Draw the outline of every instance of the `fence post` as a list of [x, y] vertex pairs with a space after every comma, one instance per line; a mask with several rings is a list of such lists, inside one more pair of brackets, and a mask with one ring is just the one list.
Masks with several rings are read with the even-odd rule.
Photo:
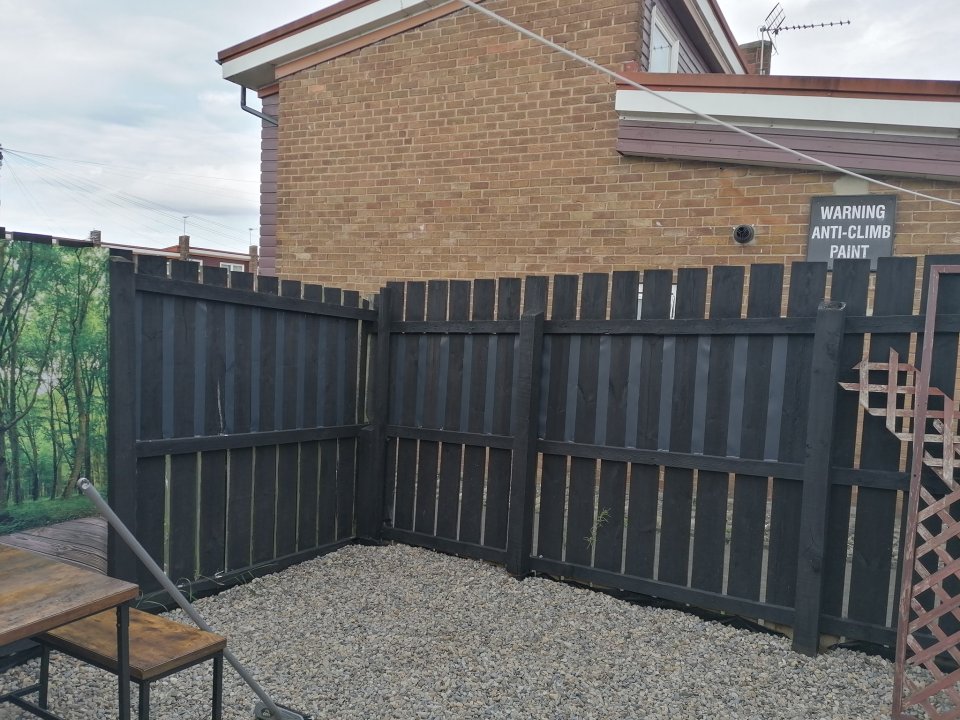
[[368, 387], [370, 415], [369, 424], [360, 432], [360, 470], [358, 478], [356, 504], [358, 537], [375, 542], [380, 540], [384, 517], [385, 460], [386, 428], [389, 394], [391, 289], [384, 287], [379, 292], [376, 350], [371, 381]]
[[506, 568], [514, 577], [522, 578], [528, 574], [532, 543], [537, 449], [538, 419], [540, 400], [540, 372], [542, 357], [544, 312], [524, 314], [520, 325], [519, 348], [517, 358], [519, 373], [511, 415], [511, 429], [513, 436], [513, 448], [506, 556]]
[[818, 308], [816, 320], [809, 391], [801, 509], [795, 606], [793, 650], [814, 657], [818, 650], [827, 518], [830, 493], [830, 472], [835, 409], [839, 368], [839, 352], [844, 333], [845, 302], [823, 301]]
[[[137, 387], [136, 383], [135, 350], [140, 340], [135, 335], [135, 274], [131, 253], [112, 251], [109, 266], [109, 368], [107, 445], [108, 451], [108, 496], [110, 504], [124, 523], [136, 534], [137, 504], [136, 429], [138, 425], [135, 415]], [[107, 560], [109, 576], [135, 582], [137, 578], [136, 557], [124, 543], [119, 541], [114, 530], [110, 528], [108, 532]]]

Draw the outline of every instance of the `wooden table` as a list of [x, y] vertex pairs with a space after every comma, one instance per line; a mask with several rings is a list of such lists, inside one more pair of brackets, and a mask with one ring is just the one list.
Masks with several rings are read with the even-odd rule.
[[[0, 646], [30, 637], [114, 607], [117, 611], [118, 691], [120, 720], [130, 720], [129, 623], [129, 603], [138, 595], [138, 586], [60, 562], [39, 554], [0, 544]], [[24, 700], [23, 696], [40, 691], [40, 684], [0, 695], [0, 702], [11, 702], [28, 711], [43, 718], [58, 718], [45, 709], [46, 698], [41, 696], [37, 705]], [[89, 714], [90, 708], [79, 710], [79, 714]]]

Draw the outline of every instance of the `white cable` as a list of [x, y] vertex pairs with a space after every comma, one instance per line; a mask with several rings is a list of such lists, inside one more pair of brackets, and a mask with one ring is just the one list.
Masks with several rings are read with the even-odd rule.
[[927, 194], [885, 182], [838, 166], [818, 158], [790, 148], [710, 115], [696, 110], [663, 94], [653, 90], [627, 77], [605, 67], [505, 18], [472, 0], [457, 0], [461, 3], [489, 17], [495, 21], [527, 37], [569, 57], [597, 71], [642, 91], [696, 116], [764, 144], [838, 173], [847, 175], [883, 187], [925, 199], [960, 207], [960, 202]]

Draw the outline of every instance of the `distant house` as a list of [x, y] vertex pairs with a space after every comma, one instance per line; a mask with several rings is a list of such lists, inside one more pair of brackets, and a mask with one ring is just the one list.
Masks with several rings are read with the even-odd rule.
[[[345, 0], [219, 53], [225, 79], [257, 92], [277, 127], [265, 121], [262, 142], [262, 270], [369, 292], [388, 279], [490, 276], [687, 266], [960, 251], [960, 210], [832, 172], [706, 121], [626, 84], [619, 85], [459, 4], [424, 0]], [[738, 47], [716, 0], [519, 0], [513, 3], [487, 2], [485, 6], [675, 100], [826, 161], [926, 193], [960, 200], [960, 83], [756, 75], [769, 61], [769, 47], [760, 42]], [[871, 208], [871, 222], [853, 222], [860, 208]]]

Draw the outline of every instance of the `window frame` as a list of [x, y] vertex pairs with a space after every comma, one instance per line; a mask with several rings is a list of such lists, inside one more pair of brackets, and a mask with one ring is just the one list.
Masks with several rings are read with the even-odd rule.
[[[649, 46], [647, 65], [648, 72], [660, 72], [675, 73], [679, 72], [679, 61], [680, 39], [679, 35], [667, 21], [665, 15], [659, 11], [658, 6], [654, 4], [651, 13], [648, 42]], [[670, 45], [668, 65], [668, 70], [652, 70], [652, 63], [654, 54], [653, 37], [656, 28]]]

